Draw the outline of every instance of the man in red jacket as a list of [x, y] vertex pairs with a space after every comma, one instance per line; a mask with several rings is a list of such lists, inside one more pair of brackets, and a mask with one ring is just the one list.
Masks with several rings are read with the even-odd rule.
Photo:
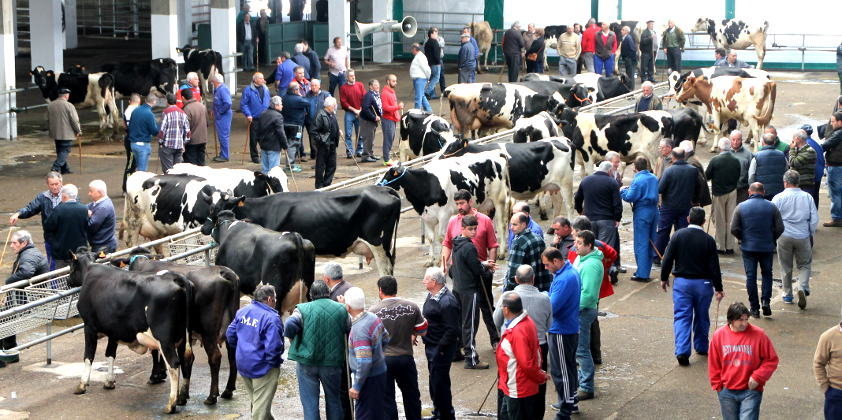
[[395, 90], [397, 82], [396, 75], [390, 73], [386, 79], [384, 86], [381, 90], [381, 99], [383, 111], [383, 115], [381, 120], [383, 136], [383, 155], [384, 165], [388, 166], [391, 164], [390, 159], [390, 155], [395, 133], [396, 125], [400, 117], [400, 112], [404, 107], [403, 102], [397, 101]]
[[524, 312], [521, 297], [512, 291], [502, 294], [501, 309], [505, 320], [502, 329], [501, 343], [496, 347], [496, 357], [498, 369], [498, 419], [530, 420], [538, 417], [536, 399], [540, 385], [545, 383], [549, 377], [547, 373], [541, 369], [541, 359], [536, 327], [532, 319]]
[[596, 34], [600, 31], [601, 27], [595, 23], [595, 19], [591, 18], [588, 22], [585, 30], [582, 35], [581, 48], [583, 61], [587, 72], [594, 72], [595, 69], [594, 64], [594, 55], [596, 51], [596, 46], [595, 42], [596, 38]]
[[779, 360], [771, 341], [762, 329], [749, 324], [750, 311], [742, 302], [736, 302], [729, 307], [727, 313], [727, 324], [715, 332], [709, 348], [709, 377], [712, 388], [717, 392], [723, 418], [728, 419], [746, 418], [751, 419], [758, 419], [764, 385], [770, 379], [777, 367]]
[[357, 134], [356, 147], [356, 156], [361, 158], [363, 146], [359, 139], [360, 122], [359, 113], [360, 115], [362, 99], [365, 94], [365, 88], [362, 83], [356, 81], [355, 72], [352, 68], [346, 71], [346, 83], [340, 86], [339, 91], [341, 108], [345, 111], [344, 118], [346, 155], [347, 160], [353, 157], [355, 149], [352, 140], [353, 133]]

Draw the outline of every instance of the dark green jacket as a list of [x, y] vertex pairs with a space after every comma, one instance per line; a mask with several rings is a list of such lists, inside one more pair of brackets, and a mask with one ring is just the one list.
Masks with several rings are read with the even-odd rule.
[[790, 169], [797, 171], [799, 174], [799, 188], [812, 188], [815, 184], [815, 168], [817, 160], [817, 155], [814, 149], [807, 144], [800, 148], [790, 147], [788, 156]]
[[298, 305], [293, 314], [285, 322], [284, 335], [292, 340], [288, 355], [289, 359], [308, 366], [342, 367], [345, 362], [345, 340], [350, 328], [349, 316], [344, 306], [327, 298], [322, 298], [314, 301]]
[[728, 194], [736, 189], [741, 176], [742, 166], [739, 160], [729, 152], [724, 152], [712, 158], [709, 163], [705, 171], [705, 175], [706, 179], [711, 181], [712, 192], [714, 196], [720, 196]]

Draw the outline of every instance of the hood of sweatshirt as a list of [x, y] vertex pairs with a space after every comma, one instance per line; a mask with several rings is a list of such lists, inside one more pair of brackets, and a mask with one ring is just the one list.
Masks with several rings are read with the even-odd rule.
[[453, 240], [453, 252], [455, 253], [461, 250], [461, 248], [465, 247], [466, 246], [474, 246], [471, 239], [468, 238], [460, 235]]
[[594, 248], [592, 252], [584, 256], [580, 256], [576, 259], [579, 259], [578, 264], [582, 264], [587, 262], [591, 260], [597, 260], [602, 265], [602, 260], [604, 256], [602, 252], [598, 248]]

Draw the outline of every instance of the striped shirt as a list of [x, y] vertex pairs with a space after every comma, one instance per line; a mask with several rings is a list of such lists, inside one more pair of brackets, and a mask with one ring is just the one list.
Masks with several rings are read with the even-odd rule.
[[370, 312], [364, 312], [353, 320], [351, 330], [348, 338], [349, 342], [348, 358], [350, 369], [354, 374], [353, 389], [360, 391], [364, 385], [365, 379], [387, 373], [384, 355], [384, 346], [389, 340], [389, 335], [379, 317]]

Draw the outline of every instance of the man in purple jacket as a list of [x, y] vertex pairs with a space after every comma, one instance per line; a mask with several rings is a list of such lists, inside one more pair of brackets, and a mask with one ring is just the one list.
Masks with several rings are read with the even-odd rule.
[[244, 386], [251, 402], [251, 417], [256, 420], [272, 419], [271, 405], [277, 386], [282, 354], [284, 350], [283, 331], [283, 324], [276, 309], [276, 293], [273, 285], [262, 285], [255, 290], [253, 303], [239, 310], [227, 330], [226, 335], [229, 345], [236, 349], [236, 357], [237, 369], [242, 377]]

